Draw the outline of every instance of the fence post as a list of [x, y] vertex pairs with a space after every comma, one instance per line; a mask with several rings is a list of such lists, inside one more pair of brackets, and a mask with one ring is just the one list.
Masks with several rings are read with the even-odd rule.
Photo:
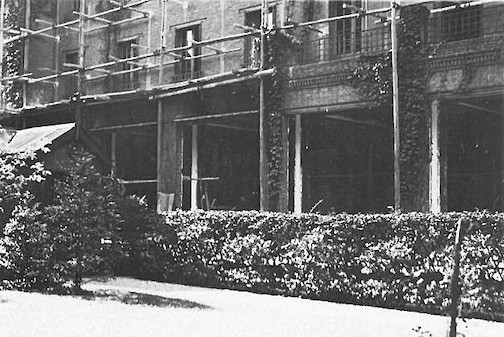
[[454, 263], [451, 280], [450, 289], [451, 304], [450, 313], [450, 324], [448, 333], [448, 337], [457, 337], [457, 324], [456, 320], [458, 316], [458, 306], [460, 298], [461, 292], [460, 282], [459, 278], [460, 274], [460, 263], [461, 255], [462, 233], [461, 235], [462, 227], [462, 219], [459, 219], [457, 223], [456, 235], [455, 239], [454, 248]]

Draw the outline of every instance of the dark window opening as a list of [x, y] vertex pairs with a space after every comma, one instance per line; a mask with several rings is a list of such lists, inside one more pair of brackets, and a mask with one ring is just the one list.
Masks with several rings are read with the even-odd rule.
[[[482, 5], [472, 6], [464, 8], [459, 8], [441, 13], [441, 35], [443, 40], [452, 41], [464, 40], [478, 37], [482, 35]], [[442, 2], [439, 7], [445, 7], [455, 4], [451, 2]]]
[[[202, 76], [201, 61], [200, 54], [201, 56], [201, 47], [194, 47], [178, 52], [181, 56], [180, 62], [175, 65], [175, 73], [174, 80], [177, 82], [200, 77]], [[196, 42], [201, 40], [201, 24], [195, 25], [183, 28], [177, 29], [175, 35], [175, 46], [178, 47], [191, 46]]]
[[[249, 36], [245, 38], [244, 51], [244, 67], [259, 67], [260, 63], [260, 36], [258, 35], [256, 36]], [[260, 29], [261, 23], [261, 10], [255, 10], [253, 11], [247, 11], [245, 14], [245, 19], [244, 26]], [[266, 20], [266, 26], [268, 29], [273, 28], [276, 22], [276, 7], [269, 7], [268, 10]]]
[[[78, 79], [77, 76], [67, 76], [62, 79], [65, 83], [63, 85], [63, 97], [70, 97], [74, 95], [77, 90], [77, 83]], [[73, 52], [69, 52], [65, 54], [64, 62], [69, 65], [78, 65], [79, 61], [78, 52], [74, 51]], [[66, 66], [64, 70], [75, 70], [75, 68]]]
[[[135, 63], [138, 61], [133, 61], [131, 62], [126, 62], [118, 64], [118, 72], [117, 77], [120, 88], [118, 89], [128, 89], [137, 87], [138, 83], [138, 71], [133, 70], [140, 67]], [[133, 40], [119, 42], [117, 46], [118, 50], [118, 59], [125, 59], [133, 57], [138, 56], [138, 48], [135, 46], [138, 40]]]
[[[331, 22], [329, 26], [329, 52], [331, 57], [338, 56], [338, 55], [355, 53], [360, 51], [362, 46], [362, 19], [360, 17], [356, 18], [343, 19]], [[347, 0], [343, 1], [339, 0], [331, 0], [329, 3], [329, 17], [336, 17], [355, 13], [355, 10], [351, 7], [362, 8], [362, 0]], [[348, 4], [348, 8], [344, 6]]]

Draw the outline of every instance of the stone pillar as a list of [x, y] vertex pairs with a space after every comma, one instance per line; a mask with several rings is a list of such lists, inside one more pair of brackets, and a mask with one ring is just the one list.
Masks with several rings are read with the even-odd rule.
[[158, 104], [158, 152], [157, 175], [158, 211], [164, 211], [182, 207], [182, 176], [181, 172], [182, 164], [182, 144], [183, 140], [181, 130], [177, 126], [174, 119], [182, 108], [182, 106], [176, 102], [170, 101], [168, 105], [166, 101], [160, 101]]
[[439, 128], [440, 124], [439, 111], [439, 100], [435, 99], [431, 104], [430, 148], [430, 155], [431, 155], [429, 175], [429, 210], [434, 213], [441, 213], [441, 168], [440, 145]]
[[302, 196], [303, 190], [302, 167], [301, 155], [302, 153], [302, 142], [301, 135], [302, 131], [301, 120], [301, 115], [297, 114], [295, 118], [295, 143], [294, 166], [294, 213], [302, 213]]

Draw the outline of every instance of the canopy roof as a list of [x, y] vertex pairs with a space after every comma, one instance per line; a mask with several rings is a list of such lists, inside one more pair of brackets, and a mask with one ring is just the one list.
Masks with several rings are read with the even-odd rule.
[[13, 153], [29, 151], [37, 151], [48, 145], [71, 130], [75, 127], [75, 123], [67, 123], [69, 124], [64, 124], [45, 126], [30, 128], [28, 129], [18, 130], [9, 142], [1, 149], [8, 153]]

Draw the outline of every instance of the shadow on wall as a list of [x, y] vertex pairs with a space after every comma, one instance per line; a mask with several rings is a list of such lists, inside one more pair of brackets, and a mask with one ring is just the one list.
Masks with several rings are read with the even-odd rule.
[[184, 308], [191, 309], [212, 309], [212, 307], [195, 302], [174, 298], [169, 298], [161, 296], [142, 293], [130, 292], [123, 292], [116, 290], [97, 290], [95, 291], [90, 291], [78, 296], [86, 300], [98, 300], [117, 301], [131, 305], [146, 305], [160, 307]]

